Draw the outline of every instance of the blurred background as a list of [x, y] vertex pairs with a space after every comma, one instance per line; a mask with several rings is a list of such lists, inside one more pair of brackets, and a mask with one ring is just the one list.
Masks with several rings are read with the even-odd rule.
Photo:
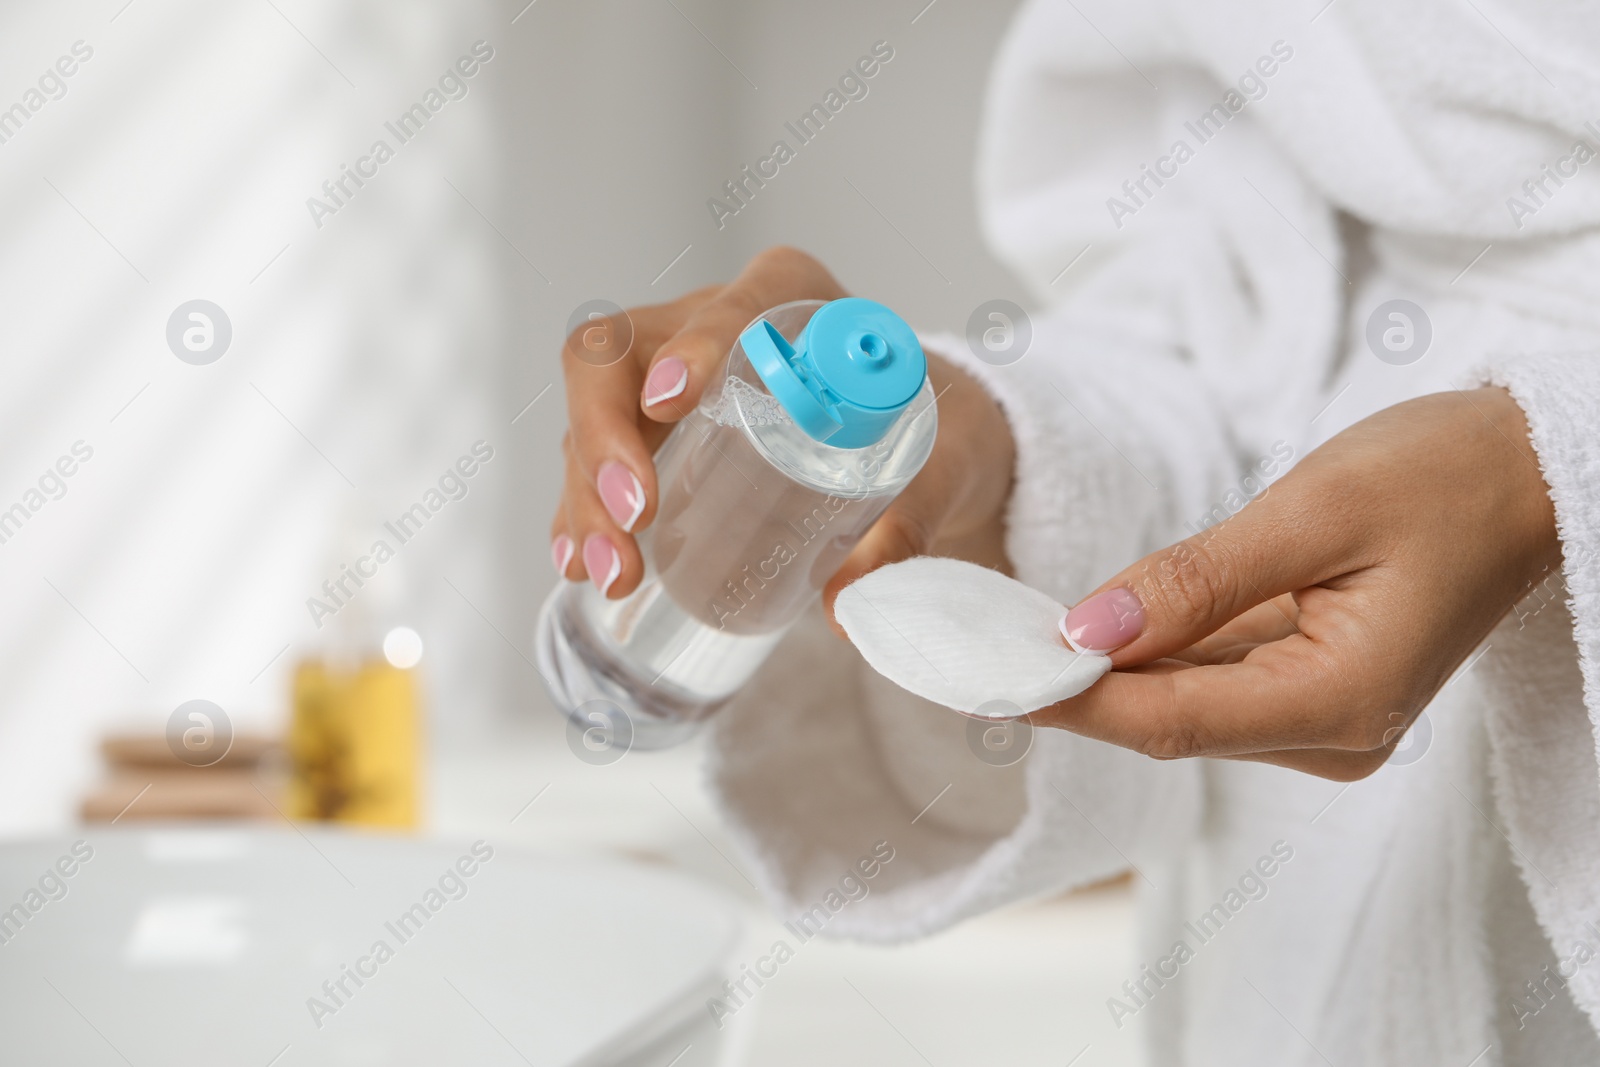
[[[553, 581], [547, 532], [560, 481], [564, 402], [558, 354], [571, 314], [587, 300], [650, 304], [731, 276], [750, 254], [773, 243], [798, 244], [830, 264], [849, 289], [889, 304], [920, 329], [960, 329], [979, 302], [1029, 299], [982, 246], [971, 183], [987, 67], [1014, 4], [915, 0], [786, 4], [724, 0], [457, 0], [453, 2], [72, 0], [0, 10], [0, 341], [0, 510], [0, 735], [0, 831], [11, 837], [68, 831], [106, 777], [107, 733], [160, 733], [185, 701], [211, 701], [239, 735], [282, 736], [289, 727], [298, 667], [344, 641], [414, 630], [389, 662], [412, 668], [423, 713], [418, 823], [428, 835], [499, 837], [540, 849], [618, 855], [689, 871], [760, 907], [701, 789], [695, 746], [594, 767], [574, 758], [529, 659], [534, 618]], [[1116, 886], [983, 919], [925, 943], [892, 951], [831, 944], [810, 952], [763, 998], [749, 1062], [1038, 1063], [1083, 1046], [1084, 1064], [1133, 1062], [1133, 1028], [1115, 1032], [1100, 1005], [1132, 971], [1127, 896]], [[881, 40], [894, 59], [736, 215], [718, 220], [707, 204]], [[475, 473], [446, 484], [444, 503], [345, 605], [324, 590], [467, 455]], [[427, 117], [396, 131], [420, 101]]]

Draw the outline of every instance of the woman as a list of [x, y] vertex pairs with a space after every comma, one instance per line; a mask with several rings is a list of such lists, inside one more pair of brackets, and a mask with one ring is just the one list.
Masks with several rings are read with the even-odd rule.
[[[1078, 697], [1039, 713], [1028, 758], [1003, 769], [972, 756], [964, 721], [921, 704], [871, 674], [820, 628], [801, 629], [715, 728], [713, 778], [737, 834], [781, 907], [805, 908], [880, 838], [897, 850], [874, 893], [831, 919], [830, 933], [885, 940], [918, 936], [987, 909], [1136, 869], [1145, 918], [1138, 972], [1106, 998], [1111, 1023], [1142, 1016], [1156, 1063], [1558, 1064], [1600, 1060], [1600, 789], [1593, 722], [1600, 721], [1600, 434], [1600, 182], [1581, 171], [1600, 149], [1596, 6], [1338, 0], [1319, 10], [1258, 1], [1104, 3], [1039, 0], [1024, 5], [998, 57], [979, 162], [983, 221], [994, 248], [1054, 308], [1033, 322], [1031, 348], [1012, 363], [948, 337], [925, 338], [940, 399], [940, 441], [925, 471], [861, 543], [828, 591], [884, 563], [932, 551], [1000, 567], [1073, 607], [1062, 627], [1080, 645], [1112, 650], [1116, 671]], [[567, 577], [599, 576], [614, 598], [635, 588], [642, 564], [630, 534], [649, 525], [657, 503], [650, 451], [696, 400], [739, 329], [766, 306], [845, 294], [820, 263], [781, 248], [760, 256], [731, 284], [636, 312], [633, 357], [604, 370], [567, 356], [570, 417], [566, 498], [553, 526], [556, 563]]]

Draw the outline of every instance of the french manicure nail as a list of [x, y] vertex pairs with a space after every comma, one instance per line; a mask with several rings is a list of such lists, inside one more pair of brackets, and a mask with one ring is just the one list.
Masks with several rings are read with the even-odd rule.
[[560, 576], [565, 577], [567, 568], [570, 563], [574, 553], [574, 545], [572, 540], [567, 534], [561, 534], [554, 539], [551, 546], [552, 558], [555, 568]]
[[603, 596], [619, 576], [622, 568], [620, 554], [605, 535], [593, 535], [586, 540], [583, 551], [584, 562], [591, 580]]
[[608, 461], [599, 468], [596, 479], [597, 489], [603, 503], [612, 517], [625, 532], [630, 532], [644, 510], [646, 499], [642, 485], [633, 473], [617, 461]]
[[1104, 654], [1128, 644], [1141, 633], [1144, 623], [1144, 611], [1137, 597], [1128, 588], [1118, 587], [1093, 596], [1069, 610], [1060, 623], [1060, 630], [1070, 646], [1081, 654]]
[[688, 368], [682, 360], [676, 357], [669, 357], [662, 360], [651, 370], [644, 387], [644, 406], [648, 407], [656, 405], [681, 394], [686, 388], [688, 377]]

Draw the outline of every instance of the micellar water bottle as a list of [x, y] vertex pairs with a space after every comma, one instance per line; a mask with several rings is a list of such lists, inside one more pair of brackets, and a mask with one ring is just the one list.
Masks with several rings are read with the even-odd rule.
[[707, 387], [697, 408], [676, 427], [654, 456], [661, 496], [654, 523], [638, 538], [646, 568], [639, 588], [623, 599], [606, 600], [591, 583], [560, 582], [543, 607], [535, 640], [538, 666], [555, 703], [580, 727], [604, 729], [614, 744], [641, 749], [681, 742], [746, 682], [842, 563], [854, 545], [921, 468], [934, 444], [937, 416], [923, 352], [913, 331], [893, 311], [868, 299], [787, 303], [762, 314], [743, 331], [725, 364], [721, 381]]

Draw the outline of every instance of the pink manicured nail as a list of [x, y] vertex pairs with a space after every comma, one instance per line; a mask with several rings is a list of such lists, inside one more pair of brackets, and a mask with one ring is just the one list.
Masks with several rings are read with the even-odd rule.
[[1119, 587], [1098, 594], [1070, 609], [1061, 621], [1060, 629], [1067, 642], [1078, 652], [1088, 654], [1104, 654], [1128, 644], [1141, 633], [1144, 623], [1144, 611], [1137, 597], [1128, 589]]
[[646, 407], [653, 406], [679, 395], [685, 390], [688, 378], [688, 368], [682, 360], [676, 357], [669, 357], [662, 360], [651, 370], [643, 389], [643, 402]]
[[605, 594], [621, 573], [622, 563], [619, 552], [604, 535], [592, 535], [585, 543], [583, 551], [584, 563], [592, 582], [601, 593]]
[[572, 540], [567, 534], [561, 534], [553, 540], [551, 548], [553, 562], [558, 574], [564, 577], [574, 553], [574, 545]]
[[609, 460], [598, 469], [596, 481], [597, 489], [604, 505], [612, 517], [624, 531], [630, 532], [644, 509], [646, 501], [644, 490], [638, 479], [623, 464]]

